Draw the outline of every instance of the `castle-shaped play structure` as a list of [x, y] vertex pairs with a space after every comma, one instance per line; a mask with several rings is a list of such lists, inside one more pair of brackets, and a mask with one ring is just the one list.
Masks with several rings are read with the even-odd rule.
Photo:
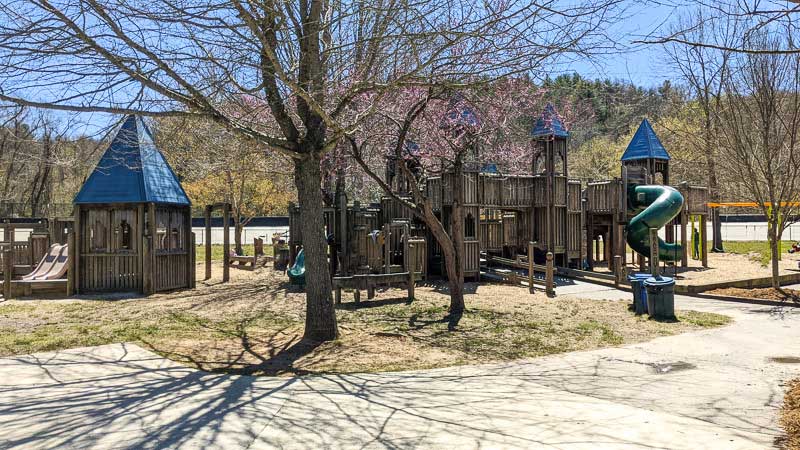
[[[707, 195], [706, 188], [684, 185], [669, 187], [669, 155], [647, 120], [643, 121], [621, 159], [621, 178], [590, 182], [582, 191], [581, 181], [569, 179], [567, 157], [568, 132], [552, 105], [548, 104], [531, 131], [532, 160], [530, 175], [504, 175], [497, 172], [496, 166], [483, 164], [465, 169], [460, 180], [451, 172], [426, 179], [425, 189], [436, 213], [449, 233], [454, 186], [461, 182], [464, 194], [464, 277], [498, 279], [536, 283], [530, 271], [545, 271], [547, 259], [552, 259], [555, 273], [560, 275], [622, 281], [626, 272], [626, 241], [643, 268], [650, 255], [650, 230], [666, 227], [666, 241], [659, 241], [659, 261], [686, 265], [687, 221], [690, 216], [700, 216], [704, 235]], [[358, 203], [348, 204], [346, 197], [341, 194], [334, 207], [325, 209], [326, 233], [330, 236], [331, 274], [340, 278], [416, 271], [416, 278], [446, 274], [441, 250], [424, 224], [403, 204], [390, 197], [382, 197], [379, 204], [363, 206]], [[387, 162], [386, 183], [401, 197], [409, 194], [409, 181], [390, 158]], [[290, 247], [293, 260], [302, 246], [297, 206], [290, 208]], [[603, 261], [612, 273], [591, 272]], [[680, 228], [681, 242], [675, 242], [675, 227]], [[707, 252], [703, 244], [704, 266]]]

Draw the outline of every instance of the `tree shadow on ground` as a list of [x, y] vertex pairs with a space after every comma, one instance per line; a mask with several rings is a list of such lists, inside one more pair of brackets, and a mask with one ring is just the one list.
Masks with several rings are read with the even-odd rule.
[[394, 298], [376, 299], [372, 299], [362, 300], [358, 303], [352, 302], [344, 302], [335, 306], [337, 310], [353, 311], [358, 309], [373, 308], [395, 305], [410, 305], [413, 303], [413, 299], [409, 299], [406, 297], [392, 297]]

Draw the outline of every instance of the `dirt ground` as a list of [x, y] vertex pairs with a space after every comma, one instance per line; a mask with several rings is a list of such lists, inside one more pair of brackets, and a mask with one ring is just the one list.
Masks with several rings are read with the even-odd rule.
[[[728, 317], [708, 313], [678, 312], [678, 322], [658, 322], [635, 316], [625, 303], [532, 295], [524, 288], [505, 285], [467, 284], [467, 311], [457, 323], [447, 312], [448, 298], [445, 287], [434, 283], [418, 286], [414, 302], [407, 301], [404, 290], [392, 289], [378, 292], [376, 298], [355, 306], [351, 293], [345, 293], [337, 311], [341, 338], [318, 346], [302, 341], [305, 295], [289, 285], [284, 274], [267, 269], [250, 271], [231, 270], [231, 283], [220, 284], [221, 267], [216, 263], [211, 282], [199, 282], [196, 290], [158, 294], [147, 298], [124, 296], [85, 296], [78, 299], [46, 300], [15, 300], [0, 303], [0, 356], [119, 342], [136, 342], [164, 356], [204, 370], [246, 374], [295, 374], [329, 372], [363, 372], [414, 369], [507, 360], [625, 344], [727, 323]], [[197, 274], [204, 273], [199, 264]]]

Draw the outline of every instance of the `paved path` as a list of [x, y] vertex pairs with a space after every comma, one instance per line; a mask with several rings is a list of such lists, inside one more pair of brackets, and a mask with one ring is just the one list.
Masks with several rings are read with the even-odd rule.
[[[771, 363], [770, 356], [800, 356], [800, 311], [678, 297], [678, 307], [721, 312], [737, 319], [730, 327], [662, 338], [633, 346], [559, 355], [512, 363], [386, 374], [284, 378], [262, 378], [214, 375], [181, 367], [134, 345], [122, 344], [0, 359], [0, 448], [152, 448], [157, 447], [208, 448], [681, 448], [769, 448], [778, 435], [775, 415], [783, 394], [782, 381], [800, 375], [800, 365]], [[560, 288], [560, 293], [601, 298], [628, 297], [618, 291], [580, 283]]]

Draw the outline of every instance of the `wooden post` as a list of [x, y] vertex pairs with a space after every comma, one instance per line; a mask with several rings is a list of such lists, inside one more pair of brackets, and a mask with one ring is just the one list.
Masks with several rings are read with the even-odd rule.
[[688, 245], [687, 224], [687, 213], [683, 210], [680, 215], [680, 236], [681, 244], [683, 251], [681, 258], [681, 267], [688, 267], [688, 256], [690, 249]]
[[3, 296], [5, 300], [11, 299], [11, 284], [13, 276], [13, 253], [10, 247], [5, 247], [2, 252], [3, 252], [3, 272], [4, 276], [3, 281]]
[[532, 295], [535, 292], [534, 287], [534, 280], [535, 276], [534, 265], [534, 243], [529, 240], [528, 247], [528, 277], [529, 291]]
[[356, 304], [360, 304], [360, 290], [357, 288], [356, 288], [353, 293], [354, 297], [354, 303]]
[[207, 280], [211, 278], [211, 261], [212, 255], [211, 238], [211, 220], [212, 206], [208, 205], [205, 209], [205, 213], [204, 217], [205, 223], [204, 245], [205, 249], [205, 275], [204, 280]]
[[75, 204], [73, 211], [73, 229], [71, 234], [73, 235], [72, 243], [69, 245], [74, 245], [74, 247], [68, 247], [69, 254], [72, 258], [73, 264], [70, 268], [71, 276], [73, 280], [73, 294], [79, 294], [81, 290], [80, 275], [80, 261], [81, 253], [80, 249], [81, 245], [81, 230], [82, 230], [80, 206]]
[[[408, 300], [410, 301], [414, 300], [415, 294], [415, 260], [409, 255], [407, 259], [408, 263], [407, 265], [408, 273]], [[408, 244], [409, 253], [413, 249], [414, 245], [412, 244]]]
[[189, 258], [188, 287], [193, 290], [196, 286], [196, 240], [195, 233], [191, 232], [190, 236]]
[[144, 275], [149, 282], [145, 285], [145, 295], [150, 295], [156, 292], [156, 287], [155, 260], [157, 233], [157, 226], [156, 209], [154, 203], [148, 203], [147, 207], [148, 211], [149, 223], [148, 237], [145, 241], [146, 252], [144, 256]]
[[341, 289], [340, 287], [336, 287], [335, 290], [335, 304], [337, 305], [341, 304]]
[[619, 288], [624, 274], [622, 273], [624, 272], [622, 262], [622, 256], [616, 254], [613, 258], [615, 281], [614, 283], [616, 288]]
[[659, 272], [658, 237], [658, 229], [654, 228], [649, 228], [650, 250], [650, 256], [649, 260], [650, 264], [650, 274], [654, 277], [659, 276]]
[[75, 254], [76, 250], [75, 243], [75, 235], [74, 230], [68, 234], [67, 243], [68, 258], [67, 267], [67, 294], [72, 296], [75, 292], [75, 271], [74, 269], [76, 257]]
[[384, 273], [390, 273], [390, 263], [391, 237], [391, 229], [389, 224], [385, 224], [384, 227]]
[[152, 260], [153, 247], [152, 243], [154, 242], [153, 236], [143, 236], [142, 243], [143, 265], [144, 269], [142, 275], [142, 287], [144, 295], [150, 295], [154, 293], [153, 282]]
[[546, 294], [551, 297], [555, 296], [554, 285], [554, 273], [553, 252], [547, 252], [546, 257]]
[[225, 203], [223, 207], [223, 282], [228, 282], [230, 278], [230, 203]]
[[707, 269], [708, 266], [708, 259], [707, 236], [707, 216], [703, 213], [700, 220], [700, 240], [701, 252], [702, 266]]

